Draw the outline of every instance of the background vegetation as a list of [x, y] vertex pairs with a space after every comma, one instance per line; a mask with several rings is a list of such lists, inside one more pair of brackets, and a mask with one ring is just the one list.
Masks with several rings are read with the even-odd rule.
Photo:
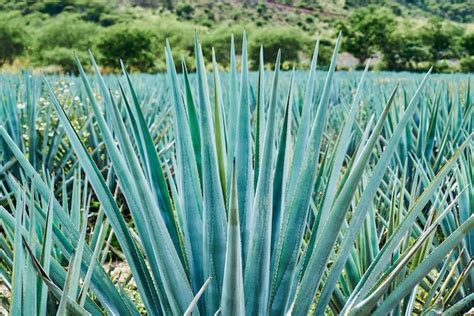
[[20, 0], [14, 1], [0, 0], [0, 66], [8, 71], [14, 71], [27, 67], [33, 67], [49, 72], [77, 72], [73, 60], [73, 51], [81, 57], [91, 48], [106, 71], [119, 71], [119, 57], [124, 59], [132, 71], [152, 72], [165, 70], [163, 46], [165, 38], [169, 38], [176, 56], [182, 55], [192, 70], [195, 66], [192, 57], [192, 38], [194, 30], [198, 30], [201, 36], [207, 65], [211, 60], [211, 46], [214, 47], [221, 67], [229, 68], [228, 50], [231, 34], [235, 34], [236, 42], [240, 41], [244, 28], [249, 36], [249, 55], [251, 66], [255, 69], [258, 63], [258, 53], [260, 45], [265, 45], [266, 60], [272, 60], [278, 48], [282, 49], [283, 70], [295, 66], [301, 69], [309, 68], [309, 60], [316, 37], [321, 36], [321, 50], [320, 63], [328, 65], [332, 40], [340, 30], [345, 34], [342, 51], [350, 54], [342, 54], [338, 63], [339, 68], [359, 68], [369, 56], [373, 56], [376, 69], [393, 70], [424, 71], [435, 64], [434, 71], [441, 72], [461, 71], [469, 72], [474, 70], [474, 5], [468, 1], [421, 0], [409, 1], [333, 0], [231, 1], [139, 0], [92, 1], [78, 0]]

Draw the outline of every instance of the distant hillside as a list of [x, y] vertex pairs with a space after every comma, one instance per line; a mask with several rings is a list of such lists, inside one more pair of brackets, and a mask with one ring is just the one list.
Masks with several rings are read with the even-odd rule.
[[[414, 11], [418, 14], [428, 16], [432, 15], [458, 22], [466, 23], [474, 21], [474, 1], [466, 0], [398, 0], [394, 1], [376, 0], [323, 0], [319, 1], [309, 0], [239, 0], [229, 0], [225, 1], [220, 1], [217, 3], [228, 3], [241, 4], [245, 6], [257, 6], [262, 4], [276, 7], [290, 11], [296, 10], [310, 14], [318, 13], [329, 15], [347, 15], [351, 10], [369, 5], [382, 5], [386, 4], [393, 5], [399, 5], [403, 8]], [[215, 3], [214, 1], [196, 0], [191, 1], [181, 0], [122, 0], [117, 2], [122, 5], [133, 5], [153, 8], [164, 7], [171, 9], [186, 4], [202, 4]]]
[[74, 52], [82, 58], [87, 59], [87, 50], [91, 49], [106, 71], [117, 71], [119, 58], [124, 59], [133, 71], [152, 72], [165, 70], [162, 48], [165, 39], [169, 38], [174, 48], [187, 62], [189, 69], [193, 70], [193, 36], [196, 29], [205, 49], [206, 61], [211, 62], [211, 47], [215, 48], [217, 59], [222, 67], [227, 67], [230, 38], [234, 34], [237, 44], [241, 41], [243, 29], [247, 32], [251, 62], [254, 67], [258, 64], [259, 45], [265, 46], [265, 60], [270, 63], [274, 58], [278, 49], [282, 49], [283, 69], [306, 68], [316, 39], [320, 38], [320, 64], [327, 64], [337, 34], [342, 31], [344, 36], [339, 67], [351, 69], [361, 67], [367, 58], [372, 55], [376, 69], [422, 71], [434, 65], [437, 72], [462, 71], [474, 71], [474, 1], [438, 0], [391, 1], [371, 0], [272, 0], [264, 1], [159, 0], [0, 0], [0, 66], [5, 71], [15, 71], [27, 67], [53, 72], [58, 71], [75, 72]]

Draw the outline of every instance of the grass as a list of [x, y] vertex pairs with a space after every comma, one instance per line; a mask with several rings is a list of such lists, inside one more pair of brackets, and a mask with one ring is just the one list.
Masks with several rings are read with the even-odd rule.
[[[143, 308], [151, 315], [191, 313], [232, 315], [255, 314], [386, 314], [418, 314], [443, 310], [447, 314], [468, 310], [473, 300], [465, 298], [474, 285], [472, 266], [474, 217], [472, 213], [473, 189], [473, 126], [471, 82], [466, 75], [419, 75], [402, 73], [336, 72], [337, 41], [328, 72], [317, 71], [318, 42], [310, 71], [281, 72], [279, 53], [272, 73], [264, 70], [263, 51], [259, 72], [249, 72], [244, 48], [239, 71], [232, 44], [230, 72], [207, 72], [197, 36], [195, 40], [196, 74], [177, 73], [170, 46], [165, 47], [167, 74], [129, 76], [123, 64], [123, 75], [102, 77], [91, 54], [90, 62], [94, 75], [86, 74], [77, 59], [80, 77], [1, 76], [0, 176], [2, 180], [0, 200], [0, 276], [12, 295], [9, 308], [13, 314], [139, 314]], [[117, 283], [104, 264], [111, 259], [127, 262], [131, 277]], [[136, 287], [140, 300], [124, 288]]]

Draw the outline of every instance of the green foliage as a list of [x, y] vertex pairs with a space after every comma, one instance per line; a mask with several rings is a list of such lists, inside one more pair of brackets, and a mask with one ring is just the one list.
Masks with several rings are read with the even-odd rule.
[[405, 32], [393, 32], [388, 37], [382, 49], [383, 51], [383, 69], [388, 69], [397, 71], [404, 70], [417, 70], [419, 66], [418, 65], [423, 62], [428, 60], [432, 60], [432, 54], [428, 47], [424, 46], [420, 38], [416, 34]]
[[251, 32], [249, 50], [249, 61], [250, 59], [252, 69], [257, 69], [259, 62], [260, 47], [263, 46], [266, 48], [264, 52], [264, 61], [271, 63], [275, 60], [278, 50], [281, 50], [282, 58], [287, 62], [291, 64], [297, 64], [299, 60], [299, 56], [308, 48], [308, 40], [305, 34], [296, 28], [266, 27], [264, 28], [257, 29]]
[[244, 26], [224, 26], [213, 30], [204, 36], [202, 41], [202, 45], [205, 50], [202, 52], [206, 55], [203, 56], [209, 61], [212, 59], [211, 48], [214, 48], [216, 56], [219, 60], [219, 64], [226, 68], [228, 68], [230, 64], [230, 54], [229, 56], [231, 39], [232, 35], [236, 44], [236, 54], [241, 55], [241, 50], [240, 43], [242, 42], [242, 38]]
[[50, 50], [46, 50], [42, 52], [41, 61], [42, 65], [56, 65], [60, 67], [63, 72], [70, 74], [78, 74], [78, 72], [74, 56], [77, 55], [85, 59], [87, 56], [86, 52], [63, 47], [58, 47]]
[[185, 3], [184, 4], [180, 4], [176, 7], [175, 11], [177, 16], [186, 20], [188, 20], [192, 19], [194, 11], [194, 9], [192, 5]]
[[149, 30], [138, 27], [125, 24], [117, 24], [107, 29], [98, 41], [97, 47], [102, 56], [101, 60], [103, 65], [107, 67], [116, 68], [119, 62], [121, 58], [132, 70], [145, 72], [154, 70], [155, 57], [152, 39], [152, 34]]
[[363, 62], [372, 55], [381, 50], [387, 43], [387, 35], [391, 34], [395, 29], [396, 26], [395, 17], [391, 11], [385, 8], [373, 6], [368, 6], [368, 7], [356, 10], [349, 18], [347, 22], [340, 25], [340, 29], [344, 34], [346, 39], [343, 47], [353, 54]]
[[460, 55], [459, 49], [459, 41], [463, 34], [464, 29], [460, 27], [456, 27], [450, 24], [445, 24], [439, 19], [433, 19], [419, 30], [419, 36], [424, 45], [430, 48], [430, 52], [432, 57], [432, 62], [435, 62], [441, 59], [453, 58]]
[[438, 72], [451, 72], [454, 68], [445, 60], [458, 58], [467, 53], [465, 46], [469, 46], [469, 36], [464, 37], [464, 28], [445, 22], [438, 18], [433, 18], [419, 28], [413, 25], [401, 25], [396, 20], [391, 10], [371, 5], [367, 7], [356, 10], [346, 23], [340, 23], [339, 27], [348, 37], [345, 43], [345, 48], [363, 61], [373, 54], [379, 54], [383, 57], [380, 68], [388, 70], [425, 70], [431, 65], [435, 65], [434, 70]]
[[78, 50], [86, 50], [92, 47], [94, 43], [94, 33], [97, 32], [97, 26], [92, 23], [86, 22], [82, 20], [76, 14], [63, 14], [45, 27], [42, 31], [41, 35], [38, 38], [37, 49], [41, 51], [53, 49], [57, 47], [68, 48]]
[[[99, 22], [102, 15], [110, 12], [111, 6], [107, 1], [101, 0], [64, 0], [60, 1], [54, 0], [48, 0], [32, 1], [26, 0], [26, 5], [22, 8], [25, 13], [33, 12], [37, 11], [43, 13], [54, 16], [65, 12], [78, 13], [85, 21]], [[21, 5], [22, 1], [17, 1], [17, 6]]]
[[0, 24], [0, 66], [6, 63], [11, 63], [14, 59], [18, 57], [24, 53], [27, 47], [27, 40], [25, 34], [25, 30], [21, 26], [17, 25], [13, 25], [7, 21], [2, 21]]
[[469, 32], [471, 33], [466, 33], [464, 37], [462, 39], [462, 44], [461, 44], [467, 55], [474, 55], [474, 32]]
[[38, 53], [35, 61], [37, 65], [55, 65], [61, 67], [65, 73], [76, 73], [77, 71], [74, 60], [74, 52], [84, 55], [90, 49], [94, 47], [96, 38], [97, 26], [90, 22], [86, 22], [75, 14], [61, 14], [59, 17], [45, 27], [42, 31], [36, 42], [35, 49]]
[[460, 67], [461, 71], [466, 73], [470, 73], [474, 72], [474, 56], [470, 55], [472, 56], [467, 56], [461, 59], [460, 63]]
[[366, 6], [371, 4], [376, 5], [380, 5], [400, 8], [402, 5], [407, 7], [408, 10], [413, 11], [419, 10], [429, 14], [459, 22], [473, 22], [474, 8], [469, 1], [461, 1], [439, 0], [430, 1], [424, 0], [398, 0], [394, 1], [374, 0], [346, 0], [344, 4], [348, 7], [355, 7], [357, 8]]
[[474, 10], [473, 4], [468, 1], [464, 2], [465, 1], [441, 1], [438, 3], [435, 2], [431, 3], [429, 1], [428, 10], [436, 14], [441, 17], [445, 17], [454, 21], [465, 22], [473, 22]]

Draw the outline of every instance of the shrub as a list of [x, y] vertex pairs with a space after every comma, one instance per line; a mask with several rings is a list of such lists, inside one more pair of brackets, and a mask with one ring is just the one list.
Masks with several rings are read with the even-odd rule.
[[469, 56], [462, 58], [460, 61], [460, 68], [462, 72], [470, 73], [474, 72], [474, 56]]
[[93, 49], [97, 34], [100, 32], [101, 28], [90, 22], [83, 21], [77, 14], [62, 13], [58, 17], [41, 29], [40, 35], [37, 39], [35, 46], [35, 53], [32, 58], [34, 64], [44, 66], [57, 65], [67, 73], [77, 73], [77, 67], [75, 67], [74, 56], [75, 52], [80, 55], [84, 55], [89, 49]]
[[13, 62], [14, 59], [24, 53], [27, 46], [25, 36], [25, 32], [23, 28], [18, 25], [12, 25], [7, 21], [0, 21], [0, 67], [4, 64]]
[[363, 62], [372, 55], [382, 49], [386, 44], [387, 36], [393, 32], [396, 25], [395, 16], [389, 9], [373, 6], [368, 7], [356, 10], [352, 13], [347, 22], [340, 22], [338, 25], [339, 30], [344, 34], [345, 38], [343, 45], [343, 49], [345, 49]]
[[83, 60], [87, 59], [87, 54], [82, 51], [76, 51], [72, 49], [63, 47], [58, 47], [51, 50], [47, 50], [42, 52], [42, 63], [45, 65], [56, 65], [60, 67], [64, 73], [73, 74], [78, 74], [78, 71], [75, 59], [75, 55], [76, 55]]
[[228, 67], [230, 62], [230, 44], [232, 35], [234, 36], [234, 40], [236, 52], [237, 56], [241, 54], [241, 45], [243, 32], [242, 31], [244, 28], [241, 26], [224, 26], [216, 29], [205, 35], [202, 40], [202, 45], [204, 50], [205, 58], [209, 61], [211, 61], [211, 48], [213, 47], [215, 50], [216, 57], [219, 61], [220, 64], [224, 67]]
[[462, 27], [455, 26], [451, 23], [443, 23], [443, 21], [437, 18], [433, 18], [419, 30], [419, 36], [424, 45], [430, 48], [430, 52], [432, 56], [432, 62], [435, 62], [441, 59], [453, 58], [460, 55], [460, 43], [464, 30]]
[[116, 69], [119, 67], [119, 60], [122, 59], [131, 69], [141, 71], [154, 71], [155, 58], [153, 44], [152, 40], [153, 34], [148, 30], [137, 27], [124, 24], [111, 26], [101, 37], [98, 41], [97, 47], [102, 56], [101, 61], [104, 66]]
[[176, 8], [175, 11], [178, 17], [182, 18], [186, 20], [190, 20], [192, 18], [194, 11], [194, 9], [192, 5], [184, 3], [180, 3]]
[[178, 21], [177, 19], [170, 17], [162, 17], [162, 18], [143, 22], [145, 23], [139, 27], [153, 33], [152, 41], [155, 48], [155, 54], [162, 57], [157, 59], [157, 70], [162, 71], [166, 71], [166, 65], [164, 64], [163, 51], [163, 44], [167, 38], [172, 46], [177, 59], [177, 63], [180, 64], [180, 58], [183, 57], [187, 64], [189, 70], [191, 71], [195, 68], [194, 61], [193, 36], [196, 31], [205, 31], [205, 29], [201, 27], [197, 27], [192, 23], [184, 21]]
[[461, 41], [461, 44], [464, 50], [465, 54], [470, 55], [474, 55], [474, 32], [470, 32], [470, 33], [465, 34]]
[[304, 52], [308, 45], [308, 39], [302, 31], [296, 28], [282, 27], [267, 27], [260, 29], [253, 31], [249, 38], [249, 59], [251, 62], [251, 67], [254, 69], [258, 68], [260, 47], [264, 45], [264, 59], [265, 63], [273, 63], [277, 55], [278, 50], [281, 49], [282, 57], [285, 61], [295, 64], [299, 62], [299, 55]]
[[419, 63], [428, 60], [432, 60], [432, 56], [428, 46], [426, 47], [416, 33], [411, 33], [402, 31], [400, 32], [394, 32], [388, 35], [385, 44], [381, 50], [383, 55], [382, 60], [383, 63], [382, 68], [388, 70], [396, 71], [403, 70], [416, 70]]
[[84, 21], [76, 14], [63, 13], [42, 29], [37, 41], [36, 49], [40, 52], [51, 50], [57, 48], [65, 48], [84, 51], [92, 48], [94, 44], [97, 34], [101, 32], [101, 28], [92, 23]]

